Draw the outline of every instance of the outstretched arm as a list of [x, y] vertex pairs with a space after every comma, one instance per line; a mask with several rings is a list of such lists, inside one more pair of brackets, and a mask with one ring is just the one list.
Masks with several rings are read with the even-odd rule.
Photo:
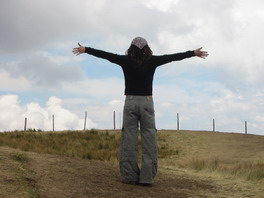
[[73, 51], [72, 52], [77, 55], [79, 55], [85, 52], [85, 47], [81, 45], [78, 43], [79, 47], [73, 48]]
[[79, 55], [85, 53], [92, 55], [99, 58], [105, 59], [113, 63], [120, 65], [124, 62], [124, 57], [126, 56], [122, 55], [114, 54], [112, 53], [100, 50], [89, 47], [82, 46], [82, 45], [78, 43], [78, 46], [80, 47], [73, 48], [72, 52], [74, 53], [72, 54]]
[[201, 58], [206, 58], [208, 56], [208, 52], [207, 51], [203, 51], [201, 50], [202, 48], [203, 47], [199, 48], [195, 50], [194, 51], [195, 56], [197, 56]]

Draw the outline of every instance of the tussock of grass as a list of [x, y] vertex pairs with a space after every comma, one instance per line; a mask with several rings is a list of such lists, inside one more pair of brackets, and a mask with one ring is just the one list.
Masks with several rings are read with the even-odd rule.
[[259, 180], [264, 179], [264, 163], [258, 163], [242, 162], [235, 164], [228, 165], [223, 163], [220, 163], [218, 159], [214, 160], [194, 159], [192, 159], [187, 162], [181, 165], [182, 168], [188, 168], [193, 169], [197, 171], [215, 171], [236, 176], [245, 178], [249, 180]]
[[241, 176], [249, 180], [259, 180], [264, 179], [264, 163], [253, 163], [245, 162], [247, 163], [242, 163], [238, 164], [233, 167], [226, 170], [227, 171], [231, 171], [232, 174], [236, 175]]
[[23, 163], [30, 161], [29, 160], [28, 156], [24, 153], [15, 153], [14, 155], [13, 153], [13, 158], [14, 160], [19, 161]]

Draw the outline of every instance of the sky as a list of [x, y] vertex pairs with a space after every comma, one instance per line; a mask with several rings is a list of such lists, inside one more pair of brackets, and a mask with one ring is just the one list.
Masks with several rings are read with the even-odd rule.
[[79, 42], [83, 45], [119, 54], [125, 54], [133, 38], [139, 36], [145, 37], [155, 55], [168, 54], [193, 50], [201, 47], [210, 53], [207, 59], [195, 57], [167, 64], [158, 68], [155, 73], [153, 94], [155, 107], [156, 123], [157, 129], [176, 129], [176, 116], [179, 112], [180, 129], [189, 130], [205, 130], [212, 131], [214, 118], [216, 131], [227, 132], [244, 133], [246, 120], [248, 132], [252, 134], [264, 135], [264, 58], [263, 54], [264, 32], [264, 0], [126, 0], [67, 0], [0, 0], [0, 131], [23, 130], [25, 117], [27, 118], [27, 127], [33, 129], [52, 130], [52, 114], [55, 121], [55, 130], [83, 130], [85, 113], [87, 112], [86, 128], [107, 129], [113, 129], [113, 112], [116, 112], [116, 127], [121, 128], [124, 99], [124, 80], [121, 68], [105, 60], [96, 58], [87, 54], [76, 56], [72, 54], [72, 50]]

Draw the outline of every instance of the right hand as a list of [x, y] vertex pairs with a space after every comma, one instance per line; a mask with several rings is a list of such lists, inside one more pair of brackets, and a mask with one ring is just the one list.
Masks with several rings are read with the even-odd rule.
[[199, 48], [195, 50], [194, 49], [195, 56], [197, 56], [201, 58], [206, 58], [208, 56], [208, 52], [206, 51], [202, 51], [202, 47], [200, 48]]
[[85, 47], [78, 43], [78, 46], [80, 47], [73, 48], [73, 51], [72, 51], [75, 55], [79, 55], [85, 52]]

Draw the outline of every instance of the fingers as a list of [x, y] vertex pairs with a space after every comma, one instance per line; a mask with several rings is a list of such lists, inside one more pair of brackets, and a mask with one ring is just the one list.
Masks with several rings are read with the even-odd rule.
[[78, 55], [81, 53], [77, 50], [79, 49], [75, 49], [71, 52], [73, 52], [73, 54]]
[[202, 48], [204, 47], [201, 47], [195, 50], [195, 55], [199, 57], [204, 59], [208, 56], [208, 52], [206, 51], [202, 51]]
[[74, 48], [72, 52], [73, 54], [77, 55], [81, 54], [81, 53], [78, 48]]
[[78, 48], [73, 48], [72, 52], [78, 52]]
[[73, 48], [72, 53], [76, 55], [80, 55], [80, 54], [84, 53], [85, 49], [79, 42], [78, 45], [80, 47]]
[[204, 56], [208, 56], [208, 52], [206, 51], [202, 51], [202, 55]]
[[206, 51], [201, 51], [201, 56], [199, 57], [203, 58], [206, 58], [208, 56], [208, 52]]

